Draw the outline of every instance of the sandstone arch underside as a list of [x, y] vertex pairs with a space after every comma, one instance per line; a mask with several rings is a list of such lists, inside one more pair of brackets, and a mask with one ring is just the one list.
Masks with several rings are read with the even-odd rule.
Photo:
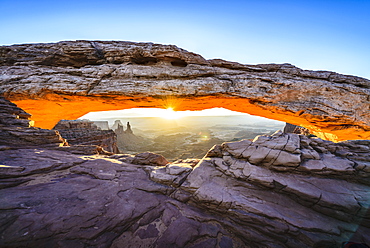
[[166, 45], [112, 41], [69, 41], [60, 43], [16, 45], [0, 47], [0, 96], [4, 96], [32, 115], [35, 125], [44, 128], [51, 128], [61, 119], [74, 119], [92, 111], [116, 110], [137, 107], [172, 107], [176, 110], [198, 110], [214, 107], [223, 107], [228, 109], [266, 117], [306, 127], [319, 137], [335, 141], [354, 139], [370, 139], [370, 80], [358, 77], [348, 76], [326, 71], [313, 71], [303, 70], [289, 64], [275, 64], [245, 65], [218, 59], [206, 60], [201, 56], [170, 45]]

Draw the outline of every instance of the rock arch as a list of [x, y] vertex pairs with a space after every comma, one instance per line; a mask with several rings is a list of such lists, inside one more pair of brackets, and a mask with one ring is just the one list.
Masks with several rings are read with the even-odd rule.
[[206, 60], [201, 56], [171, 45], [162, 45], [150, 43], [138, 43], [114, 41], [69, 41], [49, 44], [31, 44], [0, 47], [0, 96], [4, 96], [32, 115], [36, 126], [50, 129], [61, 119], [74, 119], [92, 111], [98, 111], [124, 109], [135, 107], [172, 107], [176, 110], [199, 110], [212, 107], [222, 107], [237, 111], [266, 117], [306, 127], [322, 138], [337, 141], [352, 139], [370, 139], [370, 80], [353, 76], [348, 76], [326, 71], [313, 71], [303, 70], [289, 64], [275, 64], [245, 65], [218, 59]]

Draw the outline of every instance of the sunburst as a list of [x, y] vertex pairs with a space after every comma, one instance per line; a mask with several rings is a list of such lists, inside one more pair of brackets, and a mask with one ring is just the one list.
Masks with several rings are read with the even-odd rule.
[[167, 119], [177, 119], [182, 117], [181, 113], [179, 112], [173, 111], [175, 110], [171, 107], [169, 107], [164, 110], [166, 111], [162, 111], [163, 113], [160, 117]]

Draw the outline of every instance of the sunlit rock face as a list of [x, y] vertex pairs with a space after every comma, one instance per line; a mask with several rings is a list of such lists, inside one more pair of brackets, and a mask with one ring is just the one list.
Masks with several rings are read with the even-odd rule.
[[[14, 153], [15, 149], [36, 148], [41, 149], [51, 149], [55, 150], [68, 151], [75, 154], [111, 154], [119, 152], [116, 143], [116, 136], [113, 131], [103, 130], [85, 130], [81, 128], [77, 128], [73, 130], [66, 131], [63, 127], [59, 126], [65, 136], [69, 138], [73, 137], [71, 140], [73, 144], [69, 144], [65, 137], [57, 130], [50, 130], [38, 128], [32, 126], [32, 121], [29, 120], [30, 116], [28, 113], [2, 97], [0, 97], [0, 150], [10, 150], [10, 153]], [[59, 164], [56, 163], [55, 167], [52, 169], [59, 168]]]
[[117, 135], [111, 130], [102, 130], [95, 125], [92, 121], [86, 120], [60, 120], [57, 124], [53, 129], [59, 132], [63, 138], [67, 139], [69, 145], [94, 145], [102, 147], [106, 151], [114, 153], [119, 153], [119, 150], [117, 146]]
[[16, 103], [23, 109], [32, 114], [37, 127], [51, 128], [61, 119], [75, 119], [89, 112], [137, 107], [172, 107], [176, 110], [197, 110], [214, 107], [221, 107], [283, 121], [308, 128], [312, 132], [320, 137], [335, 141], [354, 139], [370, 139], [370, 81], [363, 78], [348, 76], [326, 71], [306, 71], [289, 64], [246, 65], [220, 60], [206, 60], [199, 55], [186, 51], [175, 46], [146, 43], [138, 43], [111, 41], [71, 41], [51, 44], [37, 44], [6, 46], [0, 47], [0, 94]]

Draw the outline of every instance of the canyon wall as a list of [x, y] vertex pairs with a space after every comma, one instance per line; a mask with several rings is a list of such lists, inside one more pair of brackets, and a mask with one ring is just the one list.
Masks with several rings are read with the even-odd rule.
[[119, 153], [119, 150], [117, 146], [117, 136], [113, 130], [102, 130], [95, 125], [94, 122], [87, 120], [60, 120], [57, 124], [53, 129], [59, 132], [63, 138], [65, 138], [70, 145], [95, 145], [101, 147], [105, 150], [109, 152], [115, 153]]
[[174, 46], [149, 43], [139, 43], [112, 41], [66, 41], [52, 44], [29, 44], [0, 47], [0, 95], [4, 96], [31, 114], [36, 126], [50, 129], [61, 119], [75, 119], [91, 111], [115, 110], [136, 107], [171, 107], [177, 110], [198, 110], [214, 107], [224, 107], [229, 109], [279, 120], [308, 128], [313, 133], [323, 138], [335, 141], [354, 139], [370, 139], [370, 80], [326, 71], [313, 71], [303, 70], [289, 64], [273, 64], [245, 65], [218, 59], [207, 60], [198, 55]]
[[19, 147], [57, 147], [67, 145], [66, 140], [60, 136], [59, 132], [54, 130], [48, 130], [32, 127], [32, 121], [28, 119], [32, 116], [26, 112], [7, 100], [0, 96], [0, 150], [1, 150]]

